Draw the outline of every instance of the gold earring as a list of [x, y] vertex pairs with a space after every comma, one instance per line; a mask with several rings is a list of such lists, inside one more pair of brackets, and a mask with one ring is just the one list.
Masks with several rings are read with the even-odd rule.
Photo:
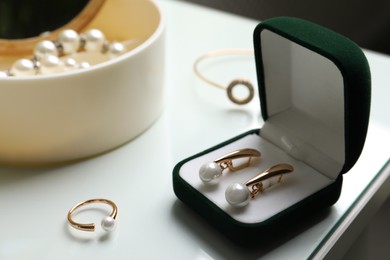
[[242, 207], [247, 206], [251, 198], [254, 198], [257, 194], [262, 192], [273, 185], [281, 182], [283, 175], [287, 173], [291, 173], [294, 169], [291, 165], [287, 164], [278, 164], [267, 169], [246, 182], [244, 184], [240, 183], [236, 183], [232, 184], [226, 189], [225, 193], [225, 197], [227, 201], [231, 206], [238, 207]]
[[[261, 153], [254, 149], [246, 148], [244, 149], [240, 149], [225, 155], [217, 159], [212, 162], [204, 163], [199, 170], [199, 176], [201, 180], [205, 183], [210, 184], [216, 184], [218, 179], [222, 174], [224, 170], [228, 168], [230, 171], [234, 172], [240, 170], [249, 166], [253, 157], [260, 157]], [[233, 160], [244, 158], [249, 157], [245, 163], [239, 165], [233, 166]]]

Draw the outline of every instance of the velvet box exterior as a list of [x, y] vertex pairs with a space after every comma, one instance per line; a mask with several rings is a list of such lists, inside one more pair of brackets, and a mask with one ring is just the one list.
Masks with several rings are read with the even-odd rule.
[[[343, 36], [323, 27], [304, 20], [288, 17], [279, 17], [264, 21], [257, 26], [254, 32], [254, 46], [261, 108], [264, 124], [261, 129], [251, 130], [179, 162], [173, 170], [173, 185], [176, 196], [227, 237], [239, 244], [249, 246], [259, 245], [262, 240], [282, 235], [286, 228], [310, 217], [314, 213], [331, 206], [338, 200], [342, 187], [343, 174], [349, 171], [358, 159], [364, 145], [369, 119], [371, 84], [369, 67], [364, 54], [356, 44]], [[230, 184], [238, 182], [243, 183], [260, 172], [279, 163], [288, 163], [294, 167], [294, 171], [283, 179], [282, 183], [274, 186], [252, 199], [247, 206], [238, 209], [230, 206], [225, 200], [225, 190]], [[199, 179], [199, 168], [204, 164], [228, 153], [242, 148], [252, 148], [261, 152], [261, 157], [248, 167], [233, 174], [227, 171], [220, 177], [219, 184], [209, 187]]]

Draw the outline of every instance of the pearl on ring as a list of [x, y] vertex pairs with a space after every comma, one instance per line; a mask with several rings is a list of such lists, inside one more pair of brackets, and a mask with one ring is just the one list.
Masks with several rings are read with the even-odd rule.
[[118, 211], [117, 207], [113, 201], [105, 199], [97, 198], [99, 199], [93, 199], [81, 202], [72, 207], [69, 211], [67, 215], [67, 218], [69, 223], [73, 228], [78, 229], [84, 231], [92, 232], [95, 231], [95, 224], [93, 223], [79, 223], [73, 220], [72, 216], [76, 210], [77, 210], [85, 205], [93, 203], [102, 203], [110, 205], [112, 207], [112, 211], [110, 215], [102, 219], [101, 224], [102, 228], [106, 231], [111, 231], [115, 228]]
[[202, 165], [199, 170], [199, 176], [201, 180], [205, 183], [213, 185], [217, 184], [218, 180], [216, 179], [222, 175], [222, 170], [219, 164], [214, 162], [210, 162]]
[[225, 192], [225, 197], [227, 201], [231, 206], [238, 207], [243, 207], [249, 204], [250, 199], [251, 197], [250, 192], [246, 185], [244, 184], [238, 183], [234, 183], [227, 188]]
[[110, 232], [114, 230], [116, 225], [116, 223], [115, 219], [110, 216], [106, 216], [108, 217], [103, 218], [101, 222], [101, 225], [104, 230], [108, 232]]

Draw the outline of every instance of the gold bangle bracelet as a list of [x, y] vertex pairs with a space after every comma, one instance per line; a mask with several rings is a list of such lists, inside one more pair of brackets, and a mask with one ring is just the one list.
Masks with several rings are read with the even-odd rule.
[[[253, 99], [254, 95], [254, 89], [252, 85], [249, 80], [241, 78], [235, 79], [227, 86], [222, 85], [208, 79], [201, 73], [198, 67], [201, 62], [207, 59], [217, 57], [229, 55], [253, 55], [254, 51], [250, 49], [223, 49], [221, 50], [217, 50], [208, 52], [202, 55], [195, 61], [193, 65], [193, 69], [197, 77], [208, 84], [215, 87], [226, 91], [229, 99], [234, 103], [239, 105], [243, 105], [249, 103]], [[248, 95], [244, 98], [240, 98], [234, 95], [233, 90], [237, 85], [241, 85], [245, 86], [248, 91]]]
[[105, 231], [112, 231], [114, 228], [116, 223], [116, 219], [118, 211], [117, 207], [113, 201], [105, 199], [91, 199], [77, 204], [69, 210], [67, 217], [69, 223], [73, 228], [78, 229], [84, 231], [93, 232], [95, 229], [95, 224], [93, 223], [85, 223], [87, 224], [77, 222], [72, 219], [72, 215], [76, 210], [85, 205], [95, 203], [102, 203], [110, 205], [112, 207], [112, 211], [110, 215], [104, 218], [103, 218], [101, 223], [102, 227]]

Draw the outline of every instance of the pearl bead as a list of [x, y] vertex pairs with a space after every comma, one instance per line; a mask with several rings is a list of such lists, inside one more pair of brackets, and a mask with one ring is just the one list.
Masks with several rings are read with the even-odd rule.
[[36, 70], [34, 64], [31, 60], [27, 59], [19, 59], [13, 64], [10, 70], [10, 73], [15, 76], [31, 76], [36, 74]]
[[55, 45], [52, 41], [45, 40], [40, 42], [35, 46], [34, 53], [35, 57], [39, 60], [45, 57], [46, 56], [51, 55], [58, 56], [58, 51]]
[[222, 170], [218, 164], [214, 162], [210, 162], [202, 165], [199, 170], [199, 176], [201, 180], [205, 183], [212, 184], [216, 184], [217, 182], [217, 178], [221, 176], [222, 174]]
[[95, 29], [92, 29], [85, 33], [85, 47], [86, 51], [91, 52], [95, 51], [96, 52], [102, 51], [105, 40], [105, 37], [103, 33], [99, 30]]
[[43, 74], [50, 74], [54, 73], [63, 72], [64, 71], [64, 67], [62, 63], [58, 57], [53, 55], [49, 55], [45, 57], [40, 61], [40, 73]]
[[64, 65], [64, 70], [69, 71], [69, 70], [73, 70], [79, 68], [79, 65], [75, 59], [71, 58], [66, 58], [68, 59], [65, 59], [63, 63]]
[[242, 207], [247, 206], [250, 200], [250, 192], [246, 185], [240, 183], [236, 183], [231, 185], [226, 189], [225, 193], [225, 197], [227, 201], [231, 206], [238, 207]]
[[90, 68], [91, 65], [87, 62], [82, 62], [79, 64], [79, 68], [86, 69]]
[[107, 54], [110, 58], [114, 58], [124, 53], [125, 52], [125, 48], [123, 44], [118, 42], [111, 42], [108, 47]]
[[80, 46], [80, 38], [77, 32], [73, 30], [69, 29], [68, 29], [61, 32], [58, 37], [58, 41], [61, 45], [63, 49], [63, 53], [68, 54], [76, 53]]
[[103, 218], [101, 222], [101, 225], [104, 230], [108, 232], [112, 231], [112, 229], [113, 231], [116, 225], [116, 223], [115, 219], [110, 216], [106, 216], [108, 217]]

